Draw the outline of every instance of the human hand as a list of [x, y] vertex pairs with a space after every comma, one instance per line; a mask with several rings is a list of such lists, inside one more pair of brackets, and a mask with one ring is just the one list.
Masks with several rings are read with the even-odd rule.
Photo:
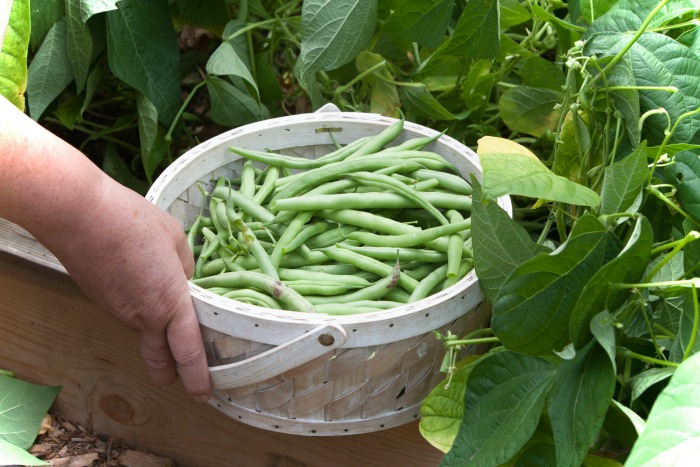
[[98, 185], [98, 192], [89, 195], [94, 201], [77, 217], [73, 217], [74, 227], [68, 232], [54, 231], [42, 240], [62, 263], [87, 296], [127, 326], [141, 333], [141, 354], [148, 366], [151, 378], [158, 384], [171, 384], [180, 376], [186, 392], [202, 402], [210, 397], [211, 385], [202, 341], [188, 286], [188, 279], [194, 271], [194, 261], [182, 228], [176, 220], [150, 203], [139, 195], [104, 176]]

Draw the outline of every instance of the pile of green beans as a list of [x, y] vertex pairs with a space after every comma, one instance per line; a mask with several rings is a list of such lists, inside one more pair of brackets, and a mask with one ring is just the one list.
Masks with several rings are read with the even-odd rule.
[[229, 149], [244, 159], [239, 177], [235, 179], [219, 177], [205, 199], [200, 215], [186, 229], [188, 242], [195, 255], [196, 265], [193, 283], [221, 295], [238, 301], [269, 308], [340, 315], [376, 312], [419, 300], [453, 285], [473, 268], [470, 232], [471, 187], [443, 156], [424, 149], [440, 136], [413, 138], [397, 145], [391, 145], [403, 130], [403, 118], [374, 136], [361, 138], [316, 159], [234, 147]]

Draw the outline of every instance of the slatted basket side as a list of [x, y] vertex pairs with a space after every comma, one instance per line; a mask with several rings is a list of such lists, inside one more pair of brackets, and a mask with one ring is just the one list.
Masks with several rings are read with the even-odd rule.
[[[437, 339], [433, 332], [382, 345], [339, 349], [271, 379], [256, 384], [220, 391], [219, 395], [231, 415], [256, 426], [301, 434], [334, 435], [373, 431], [376, 427], [387, 428], [418, 417], [421, 402], [433, 388], [446, 377], [439, 369], [445, 352], [442, 342]], [[202, 327], [211, 365], [220, 365], [248, 358], [272, 347]], [[478, 308], [436, 331], [443, 333], [449, 331], [458, 335], [483, 327], [491, 315], [487, 304], [480, 304]], [[470, 348], [465, 350], [465, 355], [479, 349]], [[266, 414], [263, 421], [253, 414]]]

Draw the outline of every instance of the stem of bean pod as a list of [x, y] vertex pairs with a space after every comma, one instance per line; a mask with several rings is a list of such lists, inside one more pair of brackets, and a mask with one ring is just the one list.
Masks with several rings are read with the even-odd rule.
[[339, 95], [343, 93], [349, 89], [365, 77], [386, 66], [386, 61], [382, 59], [382, 61], [365, 70], [359, 74], [351, 80], [346, 84], [337, 88], [334, 92], [334, 102], [338, 97]]
[[495, 337], [486, 337], [484, 338], [463, 339], [457, 340], [452, 340], [448, 341], [445, 345], [450, 346], [458, 346], [475, 345], [489, 343], [500, 343], [499, 338]]
[[671, 129], [666, 132], [665, 137], [658, 149], [657, 154], [652, 165], [648, 175], [647, 184], [651, 184], [651, 180], [656, 167], [664, 152], [665, 147], [674, 133], [679, 124], [685, 119], [695, 115], [700, 112], [700, 106], [694, 110], [685, 113], [680, 116], [673, 125]]
[[660, 246], [656, 248], [652, 249], [652, 256], [665, 250], [672, 249], [672, 251], [661, 260], [644, 279], [644, 282], [650, 282], [651, 280], [666, 263], [689, 243], [696, 240], [700, 239], [700, 234], [696, 231], [691, 231], [684, 237], [680, 239]]
[[700, 325], [700, 305], [699, 307], [697, 292], [695, 284], [693, 284], [692, 287], [693, 311], [694, 311], [693, 326], [691, 333], [690, 339], [684, 353], [683, 357], [683, 361], [690, 357], [692, 353], [696, 339], [699, 325]]
[[[661, 187], [665, 187], [669, 185], [648, 185], [646, 189], [648, 192], [655, 196], [663, 202], [673, 210], [677, 211], [687, 219], [691, 219], [689, 215], [679, 206], [675, 204], [663, 193], [657, 188]], [[650, 172], [650, 177], [653, 172], [653, 168]]]
[[198, 90], [202, 87], [207, 83], [206, 78], [193, 87], [189, 94], [181, 106], [171, 124], [164, 138], [166, 144], [168, 148], [168, 156], [171, 161], [172, 157], [170, 151], [170, 146], [172, 139], [172, 134], [174, 131], [176, 125], [179, 121], [185, 109], [189, 104]]

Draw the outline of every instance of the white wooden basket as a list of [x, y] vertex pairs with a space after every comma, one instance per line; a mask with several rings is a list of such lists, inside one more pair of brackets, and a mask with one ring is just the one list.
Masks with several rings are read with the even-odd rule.
[[[378, 431], [418, 419], [422, 399], [446, 376], [438, 372], [445, 350], [432, 331], [451, 331], [458, 335], [483, 327], [491, 316], [473, 271], [452, 287], [416, 302], [380, 312], [350, 316], [333, 316], [270, 309], [246, 304], [222, 297], [192, 284], [190, 288], [208, 354], [214, 393], [211, 403], [232, 418], [256, 427], [301, 435], [342, 435]], [[376, 134], [397, 120], [375, 114], [339, 112], [332, 104], [315, 113], [283, 117], [247, 125], [224, 133], [193, 148], [170, 165], [155, 182], [147, 195], [148, 199], [180, 220], [185, 227], [199, 214], [203, 199], [197, 184], [208, 185], [220, 175], [232, 177], [239, 173], [243, 160], [228, 150], [230, 146], [276, 151], [314, 158], [333, 150], [330, 131], [339, 143], [346, 144], [361, 137]], [[472, 172], [480, 180], [481, 170], [476, 154], [452, 138], [442, 136], [425, 149], [440, 153], [455, 166], [466, 179]], [[437, 135], [436, 131], [408, 122], [395, 145], [410, 138]], [[509, 214], [513, 211], [508, 197], [497, 201]]]

